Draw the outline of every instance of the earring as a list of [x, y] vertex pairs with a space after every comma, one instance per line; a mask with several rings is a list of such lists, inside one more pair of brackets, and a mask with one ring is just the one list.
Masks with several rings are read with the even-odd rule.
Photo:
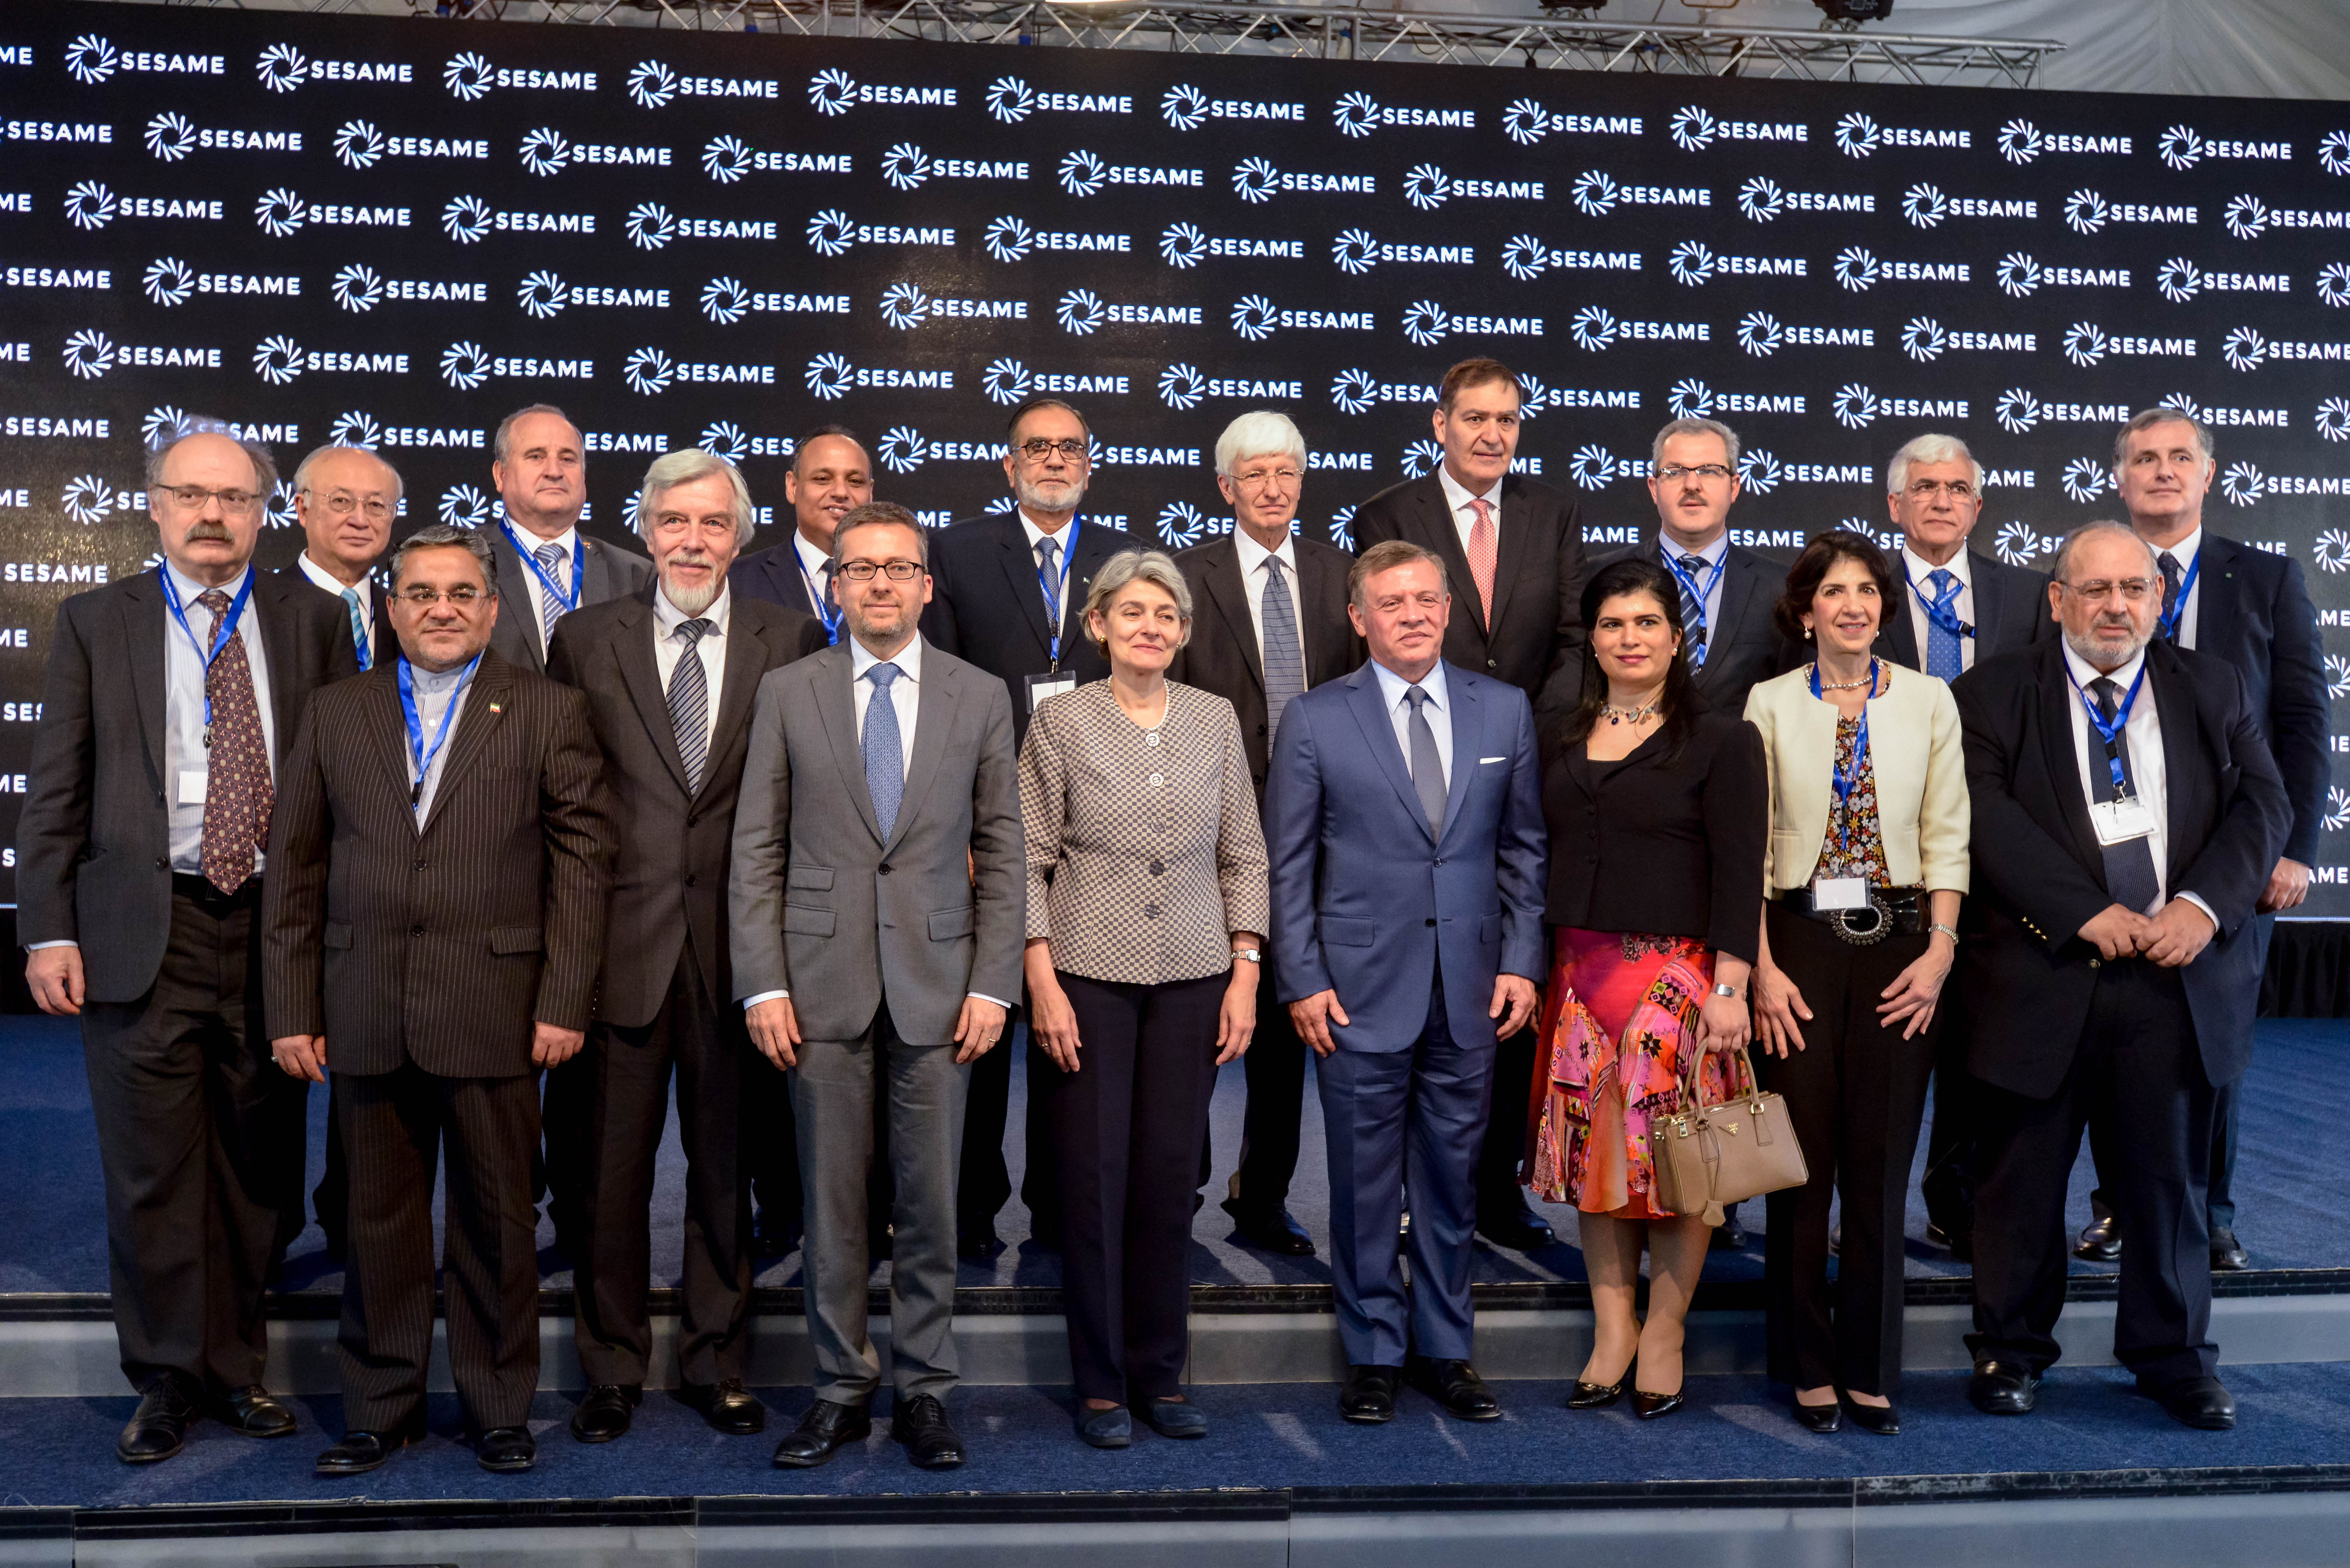
[[1814, 640], [1814, 629], [1807, 626], [1804, 630], [1804, 640], [1808, 642]]

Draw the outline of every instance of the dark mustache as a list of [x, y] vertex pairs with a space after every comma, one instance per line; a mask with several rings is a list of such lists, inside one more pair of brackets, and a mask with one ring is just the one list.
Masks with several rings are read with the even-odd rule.
[[234, 543], [234, 535], [222, 524], [207, 520], [199, 522], [189, 528], [184, 536], [184, 542], [192, 543], [204, 541]]

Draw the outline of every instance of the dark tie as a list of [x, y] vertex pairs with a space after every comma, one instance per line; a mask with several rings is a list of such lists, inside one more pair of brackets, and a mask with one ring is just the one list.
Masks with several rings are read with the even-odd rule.
[[1702, 667], [1706, 655], [1708, 637], [1703, 602], [1690, 585], [1703, 580], [1708, 565], [1700, 556], [1686, 554], [1679, 558], [1679, 564], [1686, 576], [1681, 579], [1680, 606], [1687, 660], [1692, 669]]
[[1262, 597], [1263, 656], [1269, 737], [1277, 733], [1281, 716], [1288, 702], [1303, 691], [1305, 683], [1302, 651], [1294, 602], [1287, 588], [1284, 564], [1278, 556], [1268, 556], [1264, 567], [1267, 578]]
[[[235, 893], [253, 875], [255, 851], [265, 846], [275, 795], [251, 671], [240, 629], [210, 664], [204, 675], [212, 716], [206, 737], [208, 754], [206, 792], [202, 830], [200, 863], [206, 879], [223, 893]], [[215, 589], [201, 594], [198, 603], [212, 614], [205, 647], [217, 640], [231, 602], [227, 593]]]
[[[2102, 847], [2107, 889], [2114, 901], [2137, 913], [2147, 913], [2161, 894], [2148, 837], [2143, 836]], [[2118, 757], [2131, 794], [2137, 793], [2126, 734], [2117, 733], [2109, 746], [2092, 734], [2092, 800], [2103, 803], [2119, 798], [2106, 759]], [[2112, 680], [2101, 676], [2089, 684], [2101, 717], [2109, 724], [2115, 722], [2118, 706], [2118, 689]]]
[[1049, 535], [1039, 540], [1036, 548], [1048, 627], [1055, 636], [1062, 627], [1063, 608], [1060, 599], [1062, 583], [1059, 565], [1059, 543]]
[[904, 794], [904, 767], [901, 734], [891, 695], [892, 683], [902, 672], [895, 663], [879, 661], [867, 671], [874, 688], [868, 705], [861, 740], [862, 757], [876, 817], [885, 844], [892, 833]]
[[566, 562], [561, 545], [551, 542], [537, 545], [533, 554], [541, 564], [552, 587], [545, 593], [542, 607], [543, 647], [551, 645], [552, 633], [556, 621], [566, 612], [565, 597], [568, 590], [566, 584]]
[[2163, 579], [2162, 616], [2166, 625], [2173, 625], [2177, 614], [2177, 607], [2183, 572], [2175, 556], [2167, 550], [2158, 554], [2158, 562]]
[[1444, 819], [1447, 790], [1444, 770], [1432, 729], [1424, 711], [1430, 696], [1420, 686], [1409, 686], [1405, 696], [1412, 708], [1409, 722], [1410, 770], [1415, 788], [1432, 834], [1440, 837]]
[[1961, 586], [1952, 572], [1938, 566], [1928, 578], [1934, 590], [1933, 613], [1929, 616], [1927, 673], [1946, 682], [1957, 680], [1962, 666], [1960, 638], [1945, 624], [1956, 619], [1952, 607]]
[[830, 642], [837, 646], [843, 628], [842, 615], [837, 600], [836, 581], [837, 563], [827, 558], [821, 566], [823, 604], [818, 607], [819, 618], [826, 623]]
[[709, 701], [707, 673], [699, 652], [700, 639], [715, 631], [714, 624], [704, 618], [681, 622], [673, 634], [682, 646], [666, 695], [677, 746], [685, 769], [689, 795], [697, 793], [707, 763]]

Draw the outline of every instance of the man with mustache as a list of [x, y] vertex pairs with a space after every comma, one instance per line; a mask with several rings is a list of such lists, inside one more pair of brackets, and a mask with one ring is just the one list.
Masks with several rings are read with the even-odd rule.
[[639, 491], [637, 524], [654, 562], [654, 585], [563, 618], [549, 648], [548, 675], [586, 693], [619, 820], [614, 898], [589, 1041], [577, 1068], [593, 1085], [584, 1200], [587, 1236], [576, 1282], [577, 1348], [590, 1386], [569, 1423], [581, 1442], [606, 1442], [627, 1432], [650, 1365], [649, 1210], [673, 1073], [687, 1170], [682, 1309], [677, 1343], [682, 1397], [718, 1431], [744, 1435], [764, 1429], [764, 1409], [743, 1387], [752, 1266], [746, 1152], [762, 1142], [795, 1147], [789, 1125], [750, 1121], [741, 1086], [751, 1052], [731, 988], [725, 893], [730, 838], [755, 691], [764, 673], [826, 647], [823, 626], [813, 617], [733, 593], [727, 571], [754, 526], [750, 493], [733, 464], [702, 450], [667, 452], [649, 467]]
[[47, 1013], [79, 1017], [106, 1187], [112, 1306], [123, 1370], [141, 1398], [115, 1450], [131, 1465], [168, 1459], [181, 1451], [190, 1422], [209, 1414], [245, 1437], [283, 1437], [295, 1431], [293, 1413], [261, 1386], [267, 1355], [262, 1291], [283, 1252], [282, 1226], [300, 1227], [304, 1087], [270, 1064], [264, 1030], [259, 916], [279, 766], [313, 691], [358, 670], [345, 607], [305, 583], [254, 571], [250, 559], [277, 475], [266, 450], [205, 419], [185, 422], [149, 453], [145, 484], [164, 560], [159, 567], [65, 599], [57, 615], [18, 835], [18, 927], [32, 997]]
[[856, 434], [845, 425], [826, 424], [802, 437], [795, 446], [792, 465], [785, 477], [785, 498], [794, 514], [794, 535], [783, 543], [740, 557], [730, 570], [729, 582], [738, 595], [764, 600], [821, 619], [831, 644], [842, 636], [838, 599], [832, 590], [831, 541], [835, 528], [848, 511], [873, 499], [871, 460]]

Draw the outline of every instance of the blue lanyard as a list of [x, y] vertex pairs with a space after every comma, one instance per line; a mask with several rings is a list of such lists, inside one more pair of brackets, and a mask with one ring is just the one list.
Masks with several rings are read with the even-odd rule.
[[223, 617], [209, 652], [192, 630], [172, 579], [171, 568], [167, 566], [158, 569], [169, 611], [187, 638], [199, 659], [203, 677], [203, 743], [210, 747], [213, 721], [212, 695], [209, 685], [209, 669], [234, 634], [250, 595], [255, 576], [250, 566], [226, 615]]
[[[1866, 763], [1869, 747], [1867, 706], [1865, 699], [1853, 747], [1853, 763], [1848, 774], [1839, 762], [1832, 763], [1832, 782], [1838, 799], [1838, 853], [1848, 853], [1850, 795], [1857, 784], [1861, 770]], [[1825, 700], [1817, 662], [1811, 667], [1810, 688], [1814, 698]], [[1878, 661], [1871, 657], [1868, 691], [1872, 699], [1879, 674]]]
[[1953, 573], [1954, 587], [1947, 603], [1929, 600], [1924, 592], [1909, 576], [1908, 556], [1905, 552], [1900, 558], [1903, 578], [1930, 622], [1952, 637], [1962, 639], [1976, 636], [1976, 628], [1958, 618], [1954, 607], [1958, 594], [1963, 587]]
[[1067, 544], [1060, 549], [1059, 593], [1050, 593], [1041, 558], [1036, 566], [1040, 594], [1045, 594], [1059, 609], [1059, 621], [1051, 628], [1049, 638], [1051, 665], [1054, 672], [1057, 672], [1063, 625], [1067, 618], [1066, 588], [1073, 565], [1074, 548], [1077, 539], [1081, 519], [1074, 517], [1067, 532]]
[[1726, 548], [1711, 564], [1702, 587], [1679, 563], [1677, 549], [1660, 539], [1660, 553], [1663, 562], [1686, 591], [1691, 595], [1701, 620], [1707, 614], [1707, 599], [1719, 584], [1727, 564], [1728, 553]]
[[572, 570], [568, 593], [556, 584], [514, 529], [509, 520], [502, 518], [500, 524], [523, 565], [537, 577], [549, 595], [563, 606], [567, 613], [578, 608], [584, 576], [584, 536], [575, 532]]
[[397, 679], [416, 776], [411, 791], [411, 809], [421, 811], [423, 787], [430, 769], [447, 739], [460, 701], [483, 657], [478, 652], [465, 669], [452, 693], [429, 748], [424, 740], [421, 722], [414, 693], [411, 664], [404, 655], [399, 659]]
[[828, 610], [827, 607], [831, 596], [824, 589], [819, 587], [815, 578], [809, 572], [795, 541], [790, 545], [795, 562], [800, 571], [810, 599], [827, 633], [829, 643], [837, 646], [839, 639], [839, 628], [845, 613], [844, 607], [834, 603]]
[[[2068, 659], [2066, 666], [2067, 677], [2086, 710], [2089, 722], [2105, 744], [2110, 780], [2118, 799], [2134, 794], [2120, 760], [2122, 740], [2134, 703], [2146, 676], [2144, 662], [2117, 706], [2115, 720], [2109, 724], [2073, 675]], [[2179, 598], [2184, 599], [2183, 588]]]
[[2178, 628], [2199, 573], [2200, 551], [2199, 546], [2194, 558], [2189, 564], [2182, 578], [2170, 613], [2159, 617], [2158, 631], [2162, 637], [2176, 643]]

